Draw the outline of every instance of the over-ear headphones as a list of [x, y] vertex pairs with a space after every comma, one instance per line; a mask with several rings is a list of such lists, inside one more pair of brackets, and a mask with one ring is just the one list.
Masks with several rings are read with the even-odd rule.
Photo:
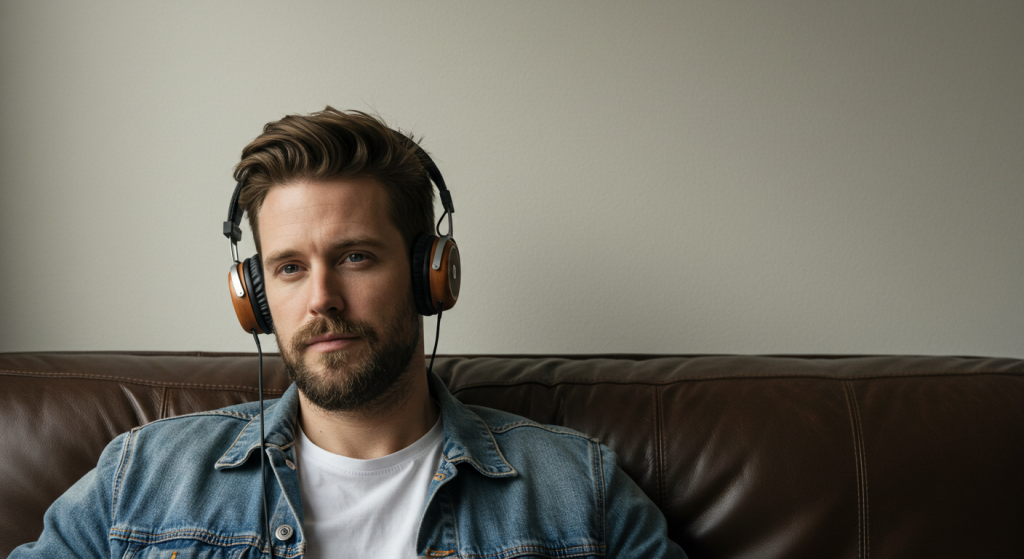
[[[418, 314], [429, 316], [453, 307], [458, 299], [461, 280], [461, 262], [458, 247], [453, 238], [452, 217], [454, 210], [452, 199], [441, 174], [428, 154], [416, 142], [395, 130], [401, 142], [412, 147], [438, 190], [444, 211], [435, 228], [436, 234], [419, 234], [413, 242], [410, 254], [413, 296]], [[229, 286], [232, 302], [240, 324], [245, 331], [266, 334], [273, 332], [273, 322], [267, 300], [261, 262], [258, 254], [239, 262], [237, 245], [242, 236], [240, 225], [244, 210], [239, 203], [239, 197], [246, 180], [244, 174], [236, 184], [229, 207], [228, 219], [223, 224], [223, 234], [230, 240], [233, 263], [229, 272]], [[448, 218], [448, 233], [441, 236], [439, 228], [446, 214]]]

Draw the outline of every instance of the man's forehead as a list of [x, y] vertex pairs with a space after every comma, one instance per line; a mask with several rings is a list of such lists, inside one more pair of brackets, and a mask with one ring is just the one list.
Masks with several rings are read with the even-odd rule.
[[[373, 179], [362, 178], [325, 181], [300, 181], [273, 187], [268, 192], [260, 211], [260, 232], [264, 245], [326, 235], [349, 235], [391, 237], [400, 235], [389, 218], [386, 194], [383, 187]], [[272, 247], [264, 246], [264, 251]]]
[[270, 187], [261, 208], [261, 215], [269, 206], [273, 210], [295, 211], [307, 208], [319, 208], [324, 211], [333, 210], [343, 212], [347, 210], [362, 210], [372, 206], [386, 206], [386, 194], [382, 185], [373, 178], [354, 178], [350, 179], [336, 179], [321, 181], [295, 181]]

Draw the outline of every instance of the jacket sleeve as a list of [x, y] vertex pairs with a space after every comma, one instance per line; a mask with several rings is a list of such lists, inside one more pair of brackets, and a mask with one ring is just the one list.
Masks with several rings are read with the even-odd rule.
[[131, 433], [125, 433], [113, 440], [103, 451], [96, 467], [80, 479], [50, 506], [44, 517], [44, 529], [38, 540], [18, 547], [10, 554], [8, 559], [27, 559], [44, 558], [48, 559], [83, 558], [110, 558], [109, 536], [114, 508], [116, 478], [124, 460]]
[[606, 490], [605, 526], [608, 549], [607, 558], [661, 558], [686, 559], [686, 555], [679, 545], [669, 539], [667, 535], [667, 523], [663, 514], [654, 503], [618, 465], [615, 453], [604, 445], [600, 445], [605, 486]]

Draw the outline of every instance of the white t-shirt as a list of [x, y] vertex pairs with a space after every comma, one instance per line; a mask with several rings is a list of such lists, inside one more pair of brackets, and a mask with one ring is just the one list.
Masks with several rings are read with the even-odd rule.
[[306, 557], [310, 559], [332, 559], [341, 558], [380, 559], [416, 558], [415, 540], [430, 483], [442, 462], [443, 425], [440, 416], [432, 429], [411, 445], [395, 453], [375, 459], [360, 460], [331, 453], [313, 444], [300, 429], [295, 448], [303, 503], [304, 529], [307, 544]]

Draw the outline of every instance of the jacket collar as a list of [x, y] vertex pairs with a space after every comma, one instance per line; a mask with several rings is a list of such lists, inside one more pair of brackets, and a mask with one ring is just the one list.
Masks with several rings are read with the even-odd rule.
[[491, 477], [513, 477], [518, 475], [517, 471], [507, 462], [489, 427], [479, 416], [451, 395], [443, 381], [436, 374], [430, 373], [428, 377], [432, 394], [438, 402], [441, 409], [444, 429], [444, 439], [443, 454], [450, 463], [467, 462], [482, 474]]
[[[480, 417], [451, 395], [443, 381], [436, 374], [428, 373], [430, 390], [440, 407], [444, 429], [443, 454], [450, 463], [467, 462], [482, 474], [491, 477], [513, 477], [519, 474], [506, 460], [489, 427]], [[265, 403], [265, 440], [268, 447], [272, 446], [284, 451], [289, 449], [294, 443], [299, 406], [299, 391], [293, 383], [280, 398]], [[260, 435], [259, 415], [255, 414], [214, 466], [218, 469], [237, 467], [245, 463], [254, 453], [258, 454]]]
[[[292, 383], [280, 399], [265, 402], [264, 409], [265, 416], [264, 427], [266, 445], [276, 447], [283, 451], [289, 449], [294, 443], [294, 436], [298, 414], [299, 405], [298, 388]], [[257, 456], [260, 443], [260, 415], [256, 412], [214, 466], [217, 469], [238, 467], [245, 463], [254, 452]]]

